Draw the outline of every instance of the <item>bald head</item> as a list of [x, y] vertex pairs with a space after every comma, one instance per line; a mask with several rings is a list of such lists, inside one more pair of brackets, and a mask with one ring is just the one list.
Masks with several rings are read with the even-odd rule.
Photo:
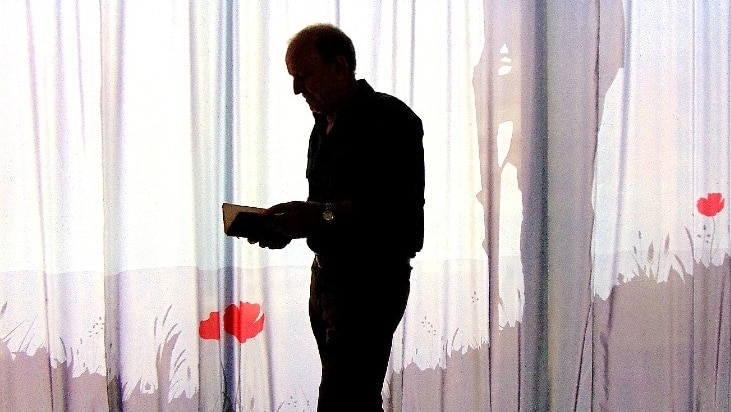
[[317, 24], [306, 27], [295, 35], [291, 40], [287, 49], [285, 61], [289, 72], [293, 80], [293, 92], [297, 95], [302, 95], [313, 112], [325, 115], [331, 118], [351, 100], [358, 86], [355, 77], [355, 54], [352, 42], [348, 36], [335, 26], [327, 24]]
[[287, 52], [288, 55], [298, 48], [299, 50], [313, 48], [317, 53], [324, 63], [331, 63], [341, 55], [347, 64], [350, 72], [354, 75], [356, 66], [356, 59], [354, 46], [350, 38], [341, 30], [332, 24], [318, 23], [306, 27], [293, 36], [290, 40]]

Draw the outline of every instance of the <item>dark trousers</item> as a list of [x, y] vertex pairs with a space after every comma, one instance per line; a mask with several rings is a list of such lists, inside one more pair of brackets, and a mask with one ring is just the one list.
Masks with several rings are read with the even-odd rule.
[[410, 289], [410, 278], [411, 267], [408, 259], [380, 259], [376, 256], [366, 261], [343, 260], [328, 258], [318, 255], [312, 265], [309, 307], [310, 322], [317, 344], [322, 366], [322, 377], [319, 390], [318, 412], [342, 411], [382, 411], [382, 390], [391, 350], [393, 335], [404, 314]]

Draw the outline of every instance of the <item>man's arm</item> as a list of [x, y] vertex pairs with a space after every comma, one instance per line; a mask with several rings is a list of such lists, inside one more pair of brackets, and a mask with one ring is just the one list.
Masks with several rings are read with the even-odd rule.
[[386, 113], [381, 113], [381, 121], [372, 126], [371, 132], [377, 143], [369, 145], [367, 149], [370, 160], [367, 166], [371, 172], [368, 177], [362, 180], [358, 198], [354, 199], [353, 213], [359, 227], [360, 237], [377, 249], [395, 254], [404, 254], [412, 256], [421, 249], [423, 243], [425, 170], [424, 165], [423, 130], [421, 120], [404, 104], [393, 104]]
[[348, 220], [352, 212], [352, 202], [348, 201], [329, 203], [324, 203], [309, 201], [291, 201], [275, 205], [266, 210], [266, 214], [273, 216], [267, 227], [267, 233], [272, 232], [270, 238], [262, 244], [261, 239], [254, 239], [253, 243], [259, 243], [263, 247], [269, 247], [269, 240], [276, 244], [280, 243], [281, 238], [292, 239], [305, 238], [316, 232], [327, 230], [329, 225], [333, 225], [335, 220]]

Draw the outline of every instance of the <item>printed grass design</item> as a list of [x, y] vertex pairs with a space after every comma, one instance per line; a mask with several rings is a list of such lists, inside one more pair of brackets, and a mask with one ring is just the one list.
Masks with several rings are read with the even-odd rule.
[[[672, 271], [665, 282], [656, 282], [652, 265], [638, 265], [638, 275], [615, 287], [607, 301], [597, 299], [593, 302], [592, 333], [594, 367], [593, 400], [597, 407], [609, 410], [728, 410], [728, 381], [722, 379], [731, 373], [727, 366], [731, 364], [731, 280], [731, 258], [726, 254], [718, 266], [695, 261], [692, 270]], [[387, 383], [388, 401], [398, 409], [401, 405], [424, 406], [431, 410], [485, 410], [489, 407], [512, 411], [519, 401], [521, 331], [531, 319], [500, 329], [496, 342], [465, 348], [445, 348], [446, 366], [422, 369], [415, 364], [407, 365], [402, 371], [393, 373]], [[87, 369], [77, 377], [72, 375], [76, 360], [75, 349], [69, 348], [67, 359], [52, 366], [46, 348], [38, 348], [34, 353], [11, 352], [8, 346], [10, 336], [21, 331], [18, 326], [5, 336], [0, 336], [0, 410], [108, 410], [107, 377]], [[161, 323], [155, 322], [155, 336], [161, 338], [157, 352], [156, 365], [159, 387], [150, 387], [137, 382], [117, 409], [132, 411], [198, 411], [199, 393], [168, 399], [180, 383], [180, 376], [187, 376], [186, 352], [182, 351], [174, 359], [173, 352], [181, 333], [176, 326], [166, 327], [167, 312]], [[228, 411], [258, 410], [254, 406], [266, 404], [250, 397], [245, 405], [238, 404], [221, 392], [221, 409]], [[295, 396], [277, 406], [277, 410], [311, 410], [311, 403]], [[663, 246], [647, 258], [647, 264], [667, 255]], [[7, 302], [0, 309], [0, 322], [5, 321]], [[694, 314], [703, 313], [704, 322], [695, 322]], [[489, 392], [490, 380], [498, 392]], [[521, 393], [523, 403], [529, 394]], [[43, 392], [43, 388], [52, 388], [51, 393]], [[686, 349], [695, 345], [695, 353]], [[494, 350], [490, 362], [490, 346]]]

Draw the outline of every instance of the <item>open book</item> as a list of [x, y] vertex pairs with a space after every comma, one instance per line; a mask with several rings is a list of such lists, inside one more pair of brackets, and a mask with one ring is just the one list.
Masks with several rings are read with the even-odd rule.
[[229, 236], [244, 237], [257, 237], [264, 229], [266, 223], [270, 216], [265, 214], [266, 209], [257, 207], [244, 206], [228, 203], [223, 203], [222, 206], [223, 215], [224, 233]]

